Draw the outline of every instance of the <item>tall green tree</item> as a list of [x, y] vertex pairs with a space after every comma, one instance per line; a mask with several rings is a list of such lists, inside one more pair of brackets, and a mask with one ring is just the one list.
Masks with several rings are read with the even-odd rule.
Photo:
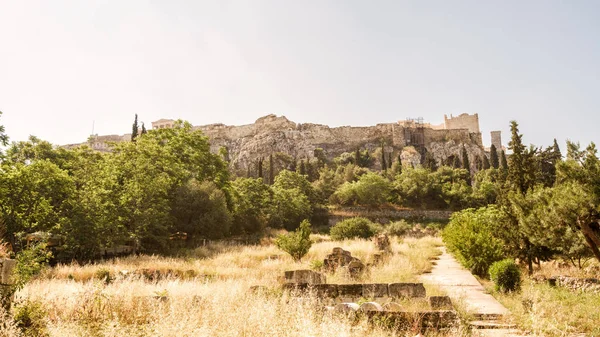
[[382, 171], [386, 171], [387, 170], [387, 166], [385, 150], [385, 146], [383, 142], [381, 144], [381, 160], [380, 158], [381, 165], [381, 169]]
[[147, 133], [147, 131], [145, 127], [145, 125], [142, 121], [141, 134], [142, 135], [143, 135]]
[[424, 162], [423, 167], [427, 169], [431, 172], [435, 172], [438, 168], [437, 162], [436, 160], [431, 153], [432, 152], [426, 152]]
[[269, 156], [269, 175], [268, 184], [271, 185], [274, 183], [275, 171], [274, 173], [275, 168], [274, 167], [273, 156], [271, 153]]
[[242, 234], [252, 234], [257, 233], [264, 229], [268, 220], [268, 211], [270, 206], [271, 192], [269, 188], [260, 178], [256, 179], [248, 178], [239, 178], [233, 181], [232, 185], [234, 205], [232, 213], [233, 217], [232, 233], [237, 235]]
[[135, 116], [134, 122], [132, 126], [131, 141], [134, 142], [135, 142], [138, 135], [138, 128], [139, 130], [138, 121], [138, 116], [136, 113]]
[[492, 144], [490, 148], [490, 163], [493, 168], [497, 169], [501, 166], [500, 165], [497, 148], [496, 148], [494, 144]]
[[[0, 146], [7, 146], [8, 144], [9, 138], [7, 134], [6, 133], [4, 125], [1, 125], [0, 123]], [[0, 111], [0, 118], [2, 115], [2, 111]], [[2, 152], [0, 149], [0, 156], [2, 156]]]
[[470, 171], [470, 163], [467, 150], [466, 149], [464, 145], [465, 144], [463, 144], [461, 152], [462, 164], [462, 168], [467, 170]]
[[489, 169], [491, 166], [490, 162], [487, 156], [487, 155], [484, 154], [483, 157], [483, 163], [482, 168], [485, 170]]
[[263, 179], [264, 182], [263, 169], [263, 159], [261, 156], [257, 161], [257, 172], [258, 178]]
[[171, 214], [175, 220], [174, 230], [187, 233], [188, 239], [192, 242], [196, 242], [199, 238], [220, 239], [229, 235], [231, 220], [231, 216], [227, 207], [227, 200], [222, 190], [218, 189], [214, 183], [206, 181], [201, 183], [194, 179], [192, 179], [176, 189], [173, 203], [171, 209]]
[[504, 170], [508, 170], [508, 165], [506, 155], [504, 150], [501, 151], [500, 162], [500, 168]]

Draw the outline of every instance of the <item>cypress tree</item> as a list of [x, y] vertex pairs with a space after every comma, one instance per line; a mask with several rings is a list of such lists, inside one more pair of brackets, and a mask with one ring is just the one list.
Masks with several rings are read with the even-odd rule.
[[462, 150], [462, 168], [465, 169], [470, 172], [470, 164], [467, 151], [463, 143]]
[[453, 168], [458, 169], [462, 167], [462, 163], [459, 156], [453, 156], [452, 164]]
[[263, 159], [261, 156], [258, 160], [258, 166], [257, 164], [258, 170], [257, 168], [258, 178], [264, 179], [263, 174], [263, 166], [262, 168], [263, 163]]
[[516, 190], [522, 194], [526, 193], [528, 186], [526, 179], [527, 164], [525, 156], [525, 151], [526, 149], [522, 142], [522, 134], [519, 134], [518, 125], [516, 121], [510, 121], [511, 136], [511, 140], [509, 143], [509, 149], [512, 150], [511, 161], [508, 166], [508, 179]]
[[306, 175], [307, 173], [306, 165], [303, 159], [300, 162], [299, 169], [299, 173], [302, 175]]
[[143, 135], [147, 133], [147, 131], [143, 122], [142, 121], [141, 135]]
[[500, 167], [505, 170], [509, 169], [508, 168], [508, 166], [506, 156], [504, 150], [501, 151], [500, 162]]
[[274, 155], [270, 154], [269, 159], [269, 185], [272, 185], [274, 182], [274, 169], [273, 156]]
[[387, 165], [385, 151], [384, 144], [382, 141], [381, 148], [381, 169], [382, 171], [386, 171], [387, 169]]
[[486, 170], [490, 168], [491, 167], [490, 162], [487, 156], [487, 155], [484, 154], [483, 157], [483, 169]]
[[475, 169], [476, 167], [477, 171], [481, 171], [483, 168], [483, 162], [480, 156], [478, 154], [475, 158]]
[[355, 165], [360, 166], [361, 159], [361, 155], [360, 150], [358, 147], [355, 151], [354, 162]]
[[433, 172], [437, 171], [438, 167], [437, 166], [437, 162], [433, 156], [430, 152], [426, 152], [424, 162], [424, 167], [428, 169], [429, 171]]
[[388, 162], [388, 168], [391, 168], [393, 163], [392, 155], [391, 151], [389, 154], [388, 152], [388, 159], [387, 164]]
[[136, 113], [135, 116], [134, 122], [132, 126], [131, 141], [134, 143], [138, 135], [138, 116]]
[[494, 144], [492, 144], [490, 148], [490, 163], [493, 168], [498, 169], [499, 167], [499, 162], [498, 153], [496, 148]]
[[558, 144], [556, 138], [554, 140], [553, 147], [553, 151], [556, 161], [557, 162], [561, 160], [562, 160], [562, 154]]

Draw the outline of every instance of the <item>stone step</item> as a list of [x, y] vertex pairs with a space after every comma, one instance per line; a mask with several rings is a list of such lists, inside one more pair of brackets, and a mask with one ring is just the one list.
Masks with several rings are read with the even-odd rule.
[[470, 313], [470, 314], [474, 319], [476, 321], [496, 321], [501, 320], [505, 317], [504, 316], [503, 314], [495, 313]]
[[514, 324], [493, 320], [480, 320], [478, 321], [473, 321], [469, 322], [469, 324], [472, 328], [477, 329], [512, 329], [516, 328], [516, 325]]
[[474, 331], [473, 332], [472, 336], [477, 337], [518, 337], [525, 336], [522, 332], [516, 329], [490, 329], [488, 330], [482, 329]]

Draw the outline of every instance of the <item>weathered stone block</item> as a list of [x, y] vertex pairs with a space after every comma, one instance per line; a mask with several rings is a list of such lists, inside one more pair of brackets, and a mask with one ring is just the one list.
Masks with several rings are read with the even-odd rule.
[[388, 236], [384, 234], [381, 234], [374, 238], [374, 241], [377, 247], [380, 251], [387, 252], [391, 251], [391, 243]]
[[356, 313], [360, 308], [359, 304], [353, 303], [339, 303], [334, 307], [333, 312], [340, 315], [350, 317], [355, 317]]
[[451, 310], [453, 309], [453, 305], [449, 296], [432, 296], [430, 297], [429, 298], [429, 302], [431, 306], [432, 309], [437, 310]]
[[422, 283], [393, 283], [388, 285], [388, 289], [390, 297], [399, 298], [409, 298], [426, 297], [426, 291]]
[[379, 312], [383, 311], [383, 307], [379, 304], [375, 302], [366, 302], [362, 304], [361, 303], [359, 310], [361, 312], [367, 313], [368, 312]]
[[13, 284], [14, 283], [13, 272], [14, 268], [16, 265], [16, 260], [12, 259], [0, 259], [0, 284], [9, 285]]
[[363, 284], [363, 290], [362, 297], [370, 299], [383, 297], [387, 297], [389, 296], [388, 289], [388, 284]]
[[304, 284], [292, 283], [286, 283], [283, 285], [283, 289], [286, 290], [296, 292], [304, 292], [308, 290], [309, 289], [309, 285], [305, 283]]
[[362, 284], [342, 284], [344, 285], [339, 285], [337, 286], [338, 290], [338, 295], [341, 297], [361, 297], [363, 289]]
[[285, 283], [304, 284], [322, 284], [326, 283], [326, 278], [323, 274], [310, 270], [295, 270], [293, 271], [285, 271]]
[[356, 279], [360, 278], [365, 270], [365, 266], [359, 259], [355, 258], [348, 264], [348, 270], [351, 278]]
[[314, 289], [316, 293], [319, 298], [334, 298], [338, 296], [338, 286], [335, 284], [317, 284], [319, 285], [314, 285], [312, 288]]
[[383, 305], [383, 311], [392, 312], [399, 312], [403, 311], [403, 309], [401, 305], [397, 303], [393, 302], [391, 302]]

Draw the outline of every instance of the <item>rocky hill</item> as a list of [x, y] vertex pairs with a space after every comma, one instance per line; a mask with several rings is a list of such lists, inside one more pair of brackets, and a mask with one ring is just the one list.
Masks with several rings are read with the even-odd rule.
[[383, 144], [386, 154], [392, 154], [393, 158], [400, 154], [404, 163], [420, 164], [424, 152], [430, 152], [439, 163], [452, 156], [460, 156], [463, 144], [469, 153], [470, 161], [473, 165], [476, 156], [482, 157], [485, 153], [479, 132], [471, 132], [467, 129], [437, 129], [424, 124], [403, 122], [381, 124], [365, 127], [357, 127], [345, 126], [332, 128], [325, 125], [315, 124], [297, 124], [282, 116], [269, 115], [260, 118], [253, 124], [238, 126], [215, 124], [194, 127], [209, 137], [212, 150], [216, 152], [220, 147], [227, 147], [232, 168], [240, 172], [246, 171], [249, 165], [253, 166], [261, 157], [265, 158], [272, 154], [284, 154], [297, 160], [314, 158], [316, 149], [320, 148], [329, 160], [345, 152], [353, 153], [358, 147], [374, 152]]

